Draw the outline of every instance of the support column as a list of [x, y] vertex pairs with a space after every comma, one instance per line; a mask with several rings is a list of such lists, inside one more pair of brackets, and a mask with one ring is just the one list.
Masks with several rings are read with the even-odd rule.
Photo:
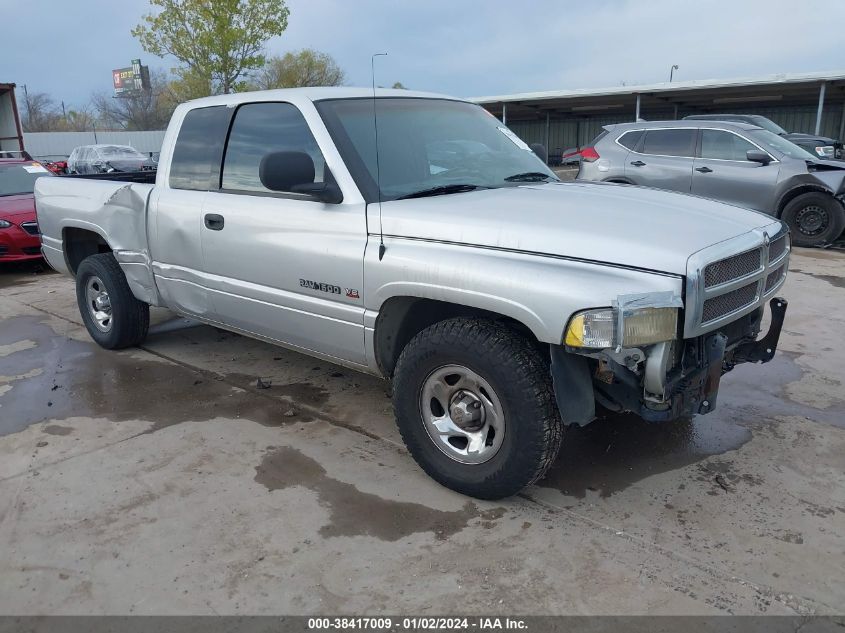
[[678, 104], [674, 104], [674, 120], [678, 120], [679, 108]]
[[826, 90], [826, 82], [822, 82], [820, 89], [819, 98], [816, 121], [815, 130], [815, 134], [819, 135], [820, 133], [824, 102]]
[[842, 113], [840, 124], [839, 133], [837, 140], [842, 141], [843, 137], [845, 137], [845, 102], [843, 102]]
[[503, 102], [502, 117], [502, 123], [507, 126], [507, 104]]
[[636, 95], [636, 101], [635, 118], [635, 122], [639, 120], [640, 118], [640, 95], [638, 92]]
[[548, 162], [548, 158], [550, 150], [549, 143], [550, 145], [550, 113], [548, 112], [546, 113], [545, 134], [545, 143], [547, 158], [547, 164]]

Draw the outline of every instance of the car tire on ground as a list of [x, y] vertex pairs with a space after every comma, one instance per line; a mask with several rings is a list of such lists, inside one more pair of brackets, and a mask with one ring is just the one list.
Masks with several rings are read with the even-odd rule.
[[87, 257], [79, 265], [76, 276], [76, 288], [77, 300], [83, 322], [94, 341], [106, 349], [120, 349], [140, 344], [146, 336], [149, 326], [149, 305], [135, 298], [119, 265], [111, 253], [102, 253]]
[[548, 361], [528, 339], [501, 323], [479, 318], [453, 318], [432, 325], [415, 336], [402, 351], [394, 374], [393, 401], [398, 428], [411, 454], [426, 473], [441, 484], [460, 493], [483, 499], [498, 499], [515, 494], [544, 475], [558, 453], [562, 436], [562, 426], [554, 396]]
[[845, 207], [831, 195], [823, 192], [810, 192], [798, 196], [792, 200], [785, 206], [781, 216], [782, 220], [787, 223], [790, 229], [792, 243], [797, 246], [820, 246], [835, 241], [845, 229]]

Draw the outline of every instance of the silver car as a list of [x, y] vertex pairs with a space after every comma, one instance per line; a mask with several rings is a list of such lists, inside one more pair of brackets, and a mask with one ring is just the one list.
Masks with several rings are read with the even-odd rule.
[[845, 165], [841, 162], [820, 159], [789, 141], [763, 128], [743, 123], [686, 120], [682, 121], [632, 123], [606, 126], [590, 146], [582, 150], [578, 180], [607, 182], [649, 186], [702, 196], [769, 214], [782, 219], [789, 225], [795, 246], [819, 246], [837, 239], [845, 229]]
[[68, 158], [68, 174], [90, 174], [145, 171], [155, 169], [155, 164], [150, 157], [129, 146], [108, 144], [99, 144], [95, 145], [80, 146], [74, 149]]

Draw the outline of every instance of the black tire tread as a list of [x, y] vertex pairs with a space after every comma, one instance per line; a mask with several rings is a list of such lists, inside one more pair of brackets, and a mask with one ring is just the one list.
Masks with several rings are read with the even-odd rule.
[[[134, 297], [123, 272], [112, 253], [100, 253], [85, 258], [80, 264], [77, 270], [77, 298], [81, 315], [90, 335], [98, 344], [107, 349], [119, 349], [139, 345], [146, 337], [149, 327], [149, 305]], [[89, 269], [94, 274], [99, 277], [108, 288], [114, 315], [113, 330], [107, 334], [100, 332], [90, 321], [84, 294]]]
[[[485, 319], [464, 317], [440, 321], [417, 334], [402, 351], [394, 375], [394, 408], [401, 435], [410, 452], [428, 475], [442, 484], [465, 494], [486, 499], [498, 499], [512, 495], [543, 477], [557, 456], [562, 440], [563, 428], [557, 408], [548, 365], [534, 346], [525, 337], [503, 323]], [[401, 398], [415, 392], [416, 385], [404, 385], [405, 375], [425, 352], [433, 348], [448, 348], [463, 344], [477, 351], [479, 364], [492, 363], [507, 367], [513, 375], [512, 384], [517, 387], [520, 399], [529, 403], [541, 432], [533, 435], [533, 445], [520, 447], [520, 453], [528, 460], [507, 477], [500, 471], [509, 469], [507, 464], [496, 474], [501, 476], [488, 478], [482, 486], [463, 486], [447, 477], [426, 459], [421, 459], [422, 452], [419, 438], [408, 428], [403, 417]]]

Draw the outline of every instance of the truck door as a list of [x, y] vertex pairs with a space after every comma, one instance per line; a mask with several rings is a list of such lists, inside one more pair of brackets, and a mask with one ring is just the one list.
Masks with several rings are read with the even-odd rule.
[[630, 151], [626, 157], [625, 176], [635, 184], [654, 187], [686, 193], [690, 191], [697, 132], [696, 128], [667, 128], [663, 129], [648, 129], [637, 151]]
[[271, 191], [263, 186], [258, 172], [263, 157], [274, 152], [305, 152], [314, 163], [314, 182], [323, 182], [326, 173], [324, 156], [300, 110], [288, 102], [243, 103], [235, 112], [223, 161], [219, 190], [210, 192], [203, 203], [202, 238], [204, 260], [217, 319], [231, 327], [300, 348], [361, 365], [365, 364], [363, 312], [363, 259], [367, 236], [365, 211], [363, 203], [328, 204], [301, 193]]
[[777, 183], [780, 163], [774, 161], [766, 165], [747, 160], [746, 153], [750, 150], [762, 150], [747, 139], [731, 131], [715, 129], [702, 129], [699, 154], [694, 163], [691, 193], [756, 210], [771, 213], [774, 202], [775, 187]]
[[181, 312], [207, 319], [213, 318], [202, 253], [201, 230], [203, 202], [213, 181], [218, 181], [224, 141], [231, 110], [222, 105], [189, 110], [182, 121], [175, 144], [170, 150], [170, 160], [163, 156], [162, 164], [166, 165], [165, 172], [160, 174], [149, 203], [148, 231], [152, 263], [156, 284], [169, 307]]

